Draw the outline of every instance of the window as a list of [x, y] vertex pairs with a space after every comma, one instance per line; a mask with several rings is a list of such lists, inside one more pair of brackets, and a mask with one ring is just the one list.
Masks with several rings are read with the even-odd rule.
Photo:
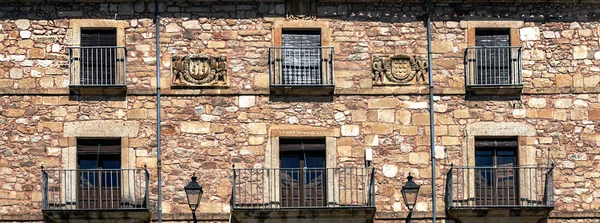
[[77, 196], [78, 200], [77, 205], [78, 209], [106, 209], [119, 208], [121, 205], [121, 161], [120, 152], [121, 148], [120, 139], [105, 139], [101, 140], [95, 139], [77, 139], [77, 170], [78, 181]]
[[322, 83], [321, 68], [321, 58], [322, 54], [321, 45], [321, 37], [320, 30], [308, 31], [283, 30], [282, 35], [282, 54], [283, 74], [282, 83], [285, 85], [316, 85]]
[[465, 69], [467, 93], [471, 95], [500, 95], [509, 96], [521, 94], [523, 85], [522, 80], [521, 43], [520, 45], [518, 24], [514, 24], [507, 22], [486, 23], [485, 21], [469, 22], [469, 27], [467, 31], [467, 40], [468, 46], [465, 53]]
[[274, 46], [269, 48], [269, 62], [270, 88], [272, 93], [277, 94], [291, 94], [328, 95], [333, 92], [334, 84], [334, 48], [331, 44], [331, 38], [332, 34], [329, 23], [325, 22], [313, 22], [307, 21], [302, 23], [292, 22], [275, 22], [273, 31], [274, 41]]
[[512, 78], [515, 78], [510, 75], [511, 67], [513, 63], [511, 54], [509, 30], [505, 29], [498, 30], [478, 29], [476, 32], [476, 53], [476, 67], [477, 75], [476, 80], [478, 85], [507, 85], [513, 82]]
[[506, 139], [476, 139], [475, 144], [475, 205], [479, 206], [494, 205], [518, 205], [517, 197], [519, 192], [518, 189], [519, 172], [517, 158], [518, 144], [516, 138], [508, 138]]
[[280, 139], [280, 172], [281, 207], [298, 207], [325, 206], [326, 202], [326, 181], [327, 181], [325, 165], [325, 139]]
[[81, 46], [79, 51], [80, 57], [80, 73], [79, 80], [81, 85], [117, 85], [117, 65], [120, 61], [116, 59], [119, 57], [117, 50], [117, 40], [116, 29], [109, 29], [107, 30], [81, 30], [80, 44]]

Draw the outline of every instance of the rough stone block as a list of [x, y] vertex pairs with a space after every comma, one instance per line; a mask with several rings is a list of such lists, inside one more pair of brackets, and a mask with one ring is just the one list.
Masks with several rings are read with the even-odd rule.
[[180, 126], [181, 132], [187, 133], [202, 134], [209, 133], [210, 131], [210, 123], [206, 122], [197, 122], [187, 121], [189, 122], [184, 122], [180, 123]]
[[262, 135], [267, 134], [267, 130], [266, 123], [252, 123], [248, 124], [248, 130], [249, 134]]
[[238, 101], [240, 109], [241, 108], [247, 108], [255, 106], [256, 98], [255, 96], [239, 96]]
[[358, 136], [359, 134], [359, 129], [360, 129], [358, 125], [342, 125], [341, 128], [341, 132], [342, 136]]
[[367, 103], [368, 103], [368, 108], [395, 108], [397, 107], [399, 103], [398, 99], [394, 98], [383, 98], [379, 99], [369, 99]]
[[588, 47], [584, 45], [580, 46], [574, 46], [573, 49], [573, 59], [586, 59], [588, 56]]

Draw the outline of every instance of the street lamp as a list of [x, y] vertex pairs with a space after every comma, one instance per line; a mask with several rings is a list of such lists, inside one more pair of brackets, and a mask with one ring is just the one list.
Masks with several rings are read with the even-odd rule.
[[188, 183], [184, 188], [187, 197], [188, 203], [189, 206], [192, 211], [193, 217], [194, 222], [197, 222], [195, 212], [199, 205], [203, 192], [202, 186], [201, 186], [196, 182], [197, 178], [194, 173], [191, 178], [191, 182]]
[[411, 213], [416, 203], [417, 198], [420, 187], [420, 185], [418, 185], [412, 180], [413, 178], [409, 172], [409, 176], [407, 178], [408, 180], [405, 185], [404, 184], [401, 191], [404, 199], [404, 201], [406, 206], [409, 210]]

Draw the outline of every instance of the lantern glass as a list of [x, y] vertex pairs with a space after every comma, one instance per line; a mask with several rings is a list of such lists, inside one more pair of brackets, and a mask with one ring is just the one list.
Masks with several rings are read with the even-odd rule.
[[401, 190], [404, 200], [405, 204], [409, 210], [410, 211], [412, 211], [416, 203], [420, 186], [413, 182], [413, 177], [409, 174], [407, 183], [402, 187], [402, 192]]
[[194, 174], [192, 177], [192, 181], [184, 188], [185, 190], [189, 206], [192, 211], [195, 211], [198, 207], [199, 206], [201, 197], [202, 197], [203, 191], [202, 187], [196, 182], [197, 178]]

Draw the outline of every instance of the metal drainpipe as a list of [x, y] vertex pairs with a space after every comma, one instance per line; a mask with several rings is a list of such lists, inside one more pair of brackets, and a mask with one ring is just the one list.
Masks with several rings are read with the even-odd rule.
[[427, 41], [428, 49], [427, 47], [428, 55], [428, 62], [429, 84], [429, 98], [430, 126], [430, 146], [431, 164], [432, 176], [431, 174], [432, 188], [432, 222], [435, 223], [437, 222], [436, 217], [436, 200], [437, 196], [436, 191], [436, 183], [435, 179], [436, 173], [435, 143], [434, 124], [434, 106], [433, 91], [434, 87], [433, 83], [432, 66], [432, 62], [431, 31], [431, 0], [427, 0]]
[[155, 34], [156, 48], [155, 46], [156, 62], [156, 91], [157, 103], [156, 107], [157, 123], [157, 167], [158, 189], [158, 202], [157, 206], [158, 212], [158, 222], [162, 223], [162, 186], [161, 163], [161, 127], [160, 104], [160, 94], [161, 90], [160, 73], [160, 44], [159, 25], [160, 27], [159, 7], [158, 0], [155, 0], [155, 28], [156, 26]]

